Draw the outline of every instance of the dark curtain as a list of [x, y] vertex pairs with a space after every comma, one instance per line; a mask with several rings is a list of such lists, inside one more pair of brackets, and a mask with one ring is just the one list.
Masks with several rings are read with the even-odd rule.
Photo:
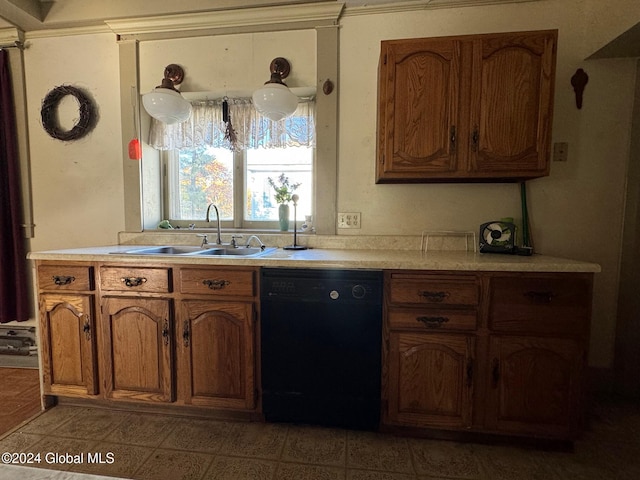
[[22, 225], [22, 204], [20, 174], [12, 84], [9, 65], [9, 56], [6, 50], [0, 50], [0, 324], [12, 321], [26, 321], [29, 317], [29, 302], [26, 251], [25, 240]]

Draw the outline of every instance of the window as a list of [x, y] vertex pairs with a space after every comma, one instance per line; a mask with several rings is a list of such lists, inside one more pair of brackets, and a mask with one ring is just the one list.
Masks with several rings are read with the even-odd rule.
[[[212, 203], [218, 207], [223, 228], [277, 229], [278, 207], [274, 197], [275, 192], [268, 182], [271, 177], [276, 182], [283, 173], [291, 184], [300, 184], [295, 191], [299, 196], [297, 207], [297, 219], [313, 214], [314, 126], [314, 106], [312, 101], [303, 102], [293, 116], [281, 122], [272, 122], [259, 115], [248, 101], [236, 100], [228, 106], [235, 141], [232, 145], [229, 126], [221, 120], [221, 101], [195, 103], [191, 120], [178, 126], [166, 125], [154, 126], [151, 139], [157, 147], [163, 147], [166, 166], [165, 197], [165, 210], [172, 225], [186, 227], [193, 224], [197, 227], [209, 227], [205, 223], [207, 207]], [[291, 220], [294, 212], [291, 208]]]

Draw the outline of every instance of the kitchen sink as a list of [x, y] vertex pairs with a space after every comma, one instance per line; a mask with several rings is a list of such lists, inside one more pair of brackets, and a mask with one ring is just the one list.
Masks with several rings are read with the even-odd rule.
[[149, 247], [133, 248], [130, 250], [116, 252], [112, 252], [113, 254], [136, 255], [163, 256], [218, 256], [241, 257], [258, 256], [275, 251], [277, 247], [267, 247], [263, 249], [259, 247], [235, 247], [225, 246], [200, 247], [194, 246], [167, 246]]
[[[192, 246], [161, 246], [157, 247], [150, 247], [138, 248], [127, 251], [121, 253], [125, 254], [146, 255], [181, 255], [197, 253], [202, 250], [200, 247]], [[112, 253], [118, 253], [117, 251]]]
[[194, 252], [193, 255], [204, 256], [249, 256], [261, 254], [275, 250], [275, 247], [270, 247], [263, 250], [258, 247], [214, 247], [203, 249], [198, 252]]

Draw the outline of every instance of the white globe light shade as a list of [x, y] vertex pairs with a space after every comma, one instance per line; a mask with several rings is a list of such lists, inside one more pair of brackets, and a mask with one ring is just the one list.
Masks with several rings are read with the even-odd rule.
[[298, 102], [298, 97], [285, 85], [277, 83], [268, 83], [254, 92], [252, 97], [254, 106], [259, 113], [274, 121], [279, 121], [293, 114], [297, 108]]
[[143, 95], [142, 100], [145, 110], [154, 118], [164, 123], [169, 124], [181, 123], [187, 120], [191, 113], [191, 104], [181, 96], [179, 92], [166, 88], [156, 88], [151, 92]]

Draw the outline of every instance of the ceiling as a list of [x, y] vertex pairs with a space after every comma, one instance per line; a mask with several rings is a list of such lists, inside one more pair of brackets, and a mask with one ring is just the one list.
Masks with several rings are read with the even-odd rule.
[[15, 27], [24, 32], [40, 30], [94, 26], [104, 26], [104, 20], [110, 20], [196, 12], [298, 4], [303, 3], [328, 2], [340, 2], [345, 4], [345, 8], [363, 8], [388, 4], [414, 4], [438, 7], [443, 6], [489, 4], [536, 0], [248, 0], [192, 0], [179, 2], [175, 0], [14, 0], [0, 0], [0, 28]]

